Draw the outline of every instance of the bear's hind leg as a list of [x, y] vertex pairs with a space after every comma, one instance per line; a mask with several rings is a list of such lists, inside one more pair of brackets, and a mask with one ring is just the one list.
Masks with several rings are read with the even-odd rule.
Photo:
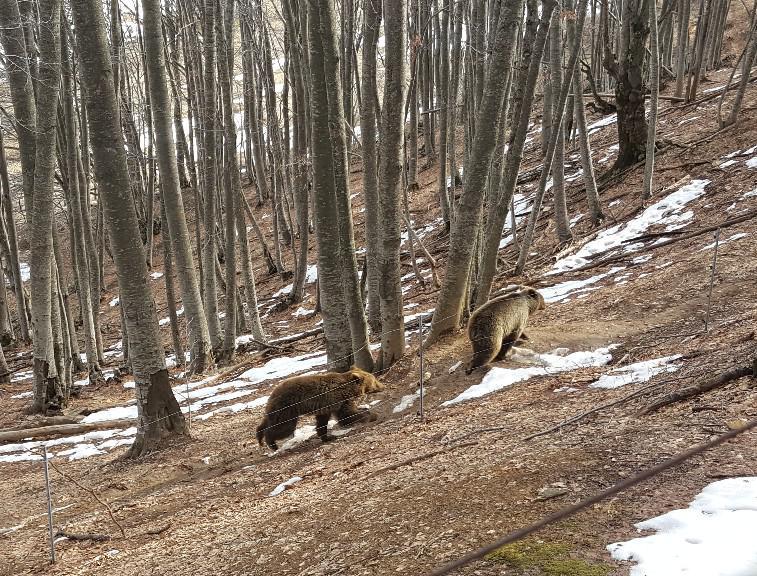
[[271, 425], [269, 419], [269, 424], [264, 431], [265, 439], [268, 446], [274, 450], [278, 449], [276, 441], [287, 438], [293, 435], [295, 431], [297, 423], [297, 418], [288, 418], [287, 420]]
[[335, 440], [335, 437], [328, 434], [328, 423], [330, 418], [330, 414], [316, 414], [316, 432], [318, 436], [322, 442], [327, 442]]

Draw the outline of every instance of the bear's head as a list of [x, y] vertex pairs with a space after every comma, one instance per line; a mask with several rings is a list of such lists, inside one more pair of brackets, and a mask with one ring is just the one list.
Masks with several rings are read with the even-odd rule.
[[373, 393], [385, 391], [385, 385], [377, 379], [374, 375], [359, 368], [353, 366], [350, 370], [350, 374], [361, 382], [361, 390], [363, 395]]
[[532, 312], [539, 310], [544, 310], [546, 306], [543, 296], [535, 289], [530, 287], [526, 287], [523, 292], [530, 300], [530, 308]]

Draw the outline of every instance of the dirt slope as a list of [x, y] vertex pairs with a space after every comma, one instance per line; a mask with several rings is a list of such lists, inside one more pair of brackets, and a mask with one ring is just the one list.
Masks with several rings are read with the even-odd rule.
[[[544, 213], [535, 252], [555, 255], [530, 265], [527, 280], [543, 287], [606, 273], [614, 266], [626, 267], [597, 281], [535, 317], [530, 333], [535, 351], [546, 352], [562, 346], [575, 353], [617, 343], [610, 366], [584, 368], [532, 378], [477, 399], [445, 407], [440, 405], [481, 380], [486, 369], [468, 375], [449, 369], [470, 353], [463, 334], [452, 335], [426, 353], [427, 417], [422, 423], [413, 408], [394, 414], [399, 399], [416, 391], [419, 368], [415, 335], [407, 356], [385, 376], [389, 391], [378, 396], [380, 420], [325, 446], [313, 439], [271, 458], [253, 442], [260, 409], [192, 421], [192, 439], [137, 463], [123, 463], [116, 458], [125, 448], [79, 461], [55, 460], [59, 469], [106, 500], [128, 536], [124, 540], [104, 507], [70, 480], [53, 470], [56, 525], [68, 533], [111, 534], [110, 543], [61, 541], [55, 566], [46, 564], [46, 525], [42, 470], [39, 462], [0, 463], [0, 492], [7, 503], [0, 513], [0, 574], [313, 574], [379, 575], [424, 572], [510, 530], [526, 524], [727, 429], [728, 421], [757, 415], [754, 379], [744, 378], [699, 398], [641, 418], [638, 413], [652, 398], [747, 362], [755, 353], [757, 244], [752, 220], [723, 230], [720, 244], [710, 308], [710, 331], [703, 334], [713, 252], [711, 234], [632, 254], [609, 265], [591, 270], [548, 275], [556, 258], [572, 253], [597, 236], [584, 217], [574, 226], [575, 244], [558, 254], [550, 211]], [[757, 88], [750, 87], [740, 123], [716, 137], [715, 99], [693, 106], [671, 106], [662, 113], [661, 139], [671, 143], [658, 158], [655, 203], [665, 189], [684, 178], [710, 180], [703, 195], [686, 205], [694, 213], [685, 230], [712, 225], [757, 208], [757, 196], [743, 196], [757, 187], [757, 170], [746, 163], [755, 153], [733, 156], [738, 163], [720, 168], [727, 154], [757, 146]], [[627, 574], [628, 568], [612, 563], [604, 546], [635, 534], [633, 523], [687, 503], [708, 483], [724, 476], [756, 474], [757, 446], [754, 433], [745, 436], [539, 534], [544, 542], [562, 547], [574, 561], [566, 574]], [[682, 354], [678, 372], [656, 376], [657, 388], [554, 433], [526, 442], [523, 438], [600, 404], [621, 398], [645, 386], [639, 383], [606, 391], [588, 385], [612, 368], [672, 354]], [[642, 169], [637, 168], [601, 193], [609, 217], [604, 229], [639, 215]], [[438, 215], [431, 209], [435, 172], [422, 173], [423, 187], [412, 200], [416, 230], [434, 223]], [[133, 392], [114, 385], [85, 393], [71, 411], [124, 404]], [[268, 314], [264, 321], [270, 335], [288, 334], [316, 325], [316, 318], [293, 317], [291, 309]], [[9, 397], [28, 389], [28, 382], [18, 382], [0, 391], [0, 424], [18, 422], [26, 401]], [[599, 169], [610, 166], [616, 129], [610, 124], [591, 137]], [[408, 315], [433, 308], [437, 293], [408, 279]], [[489, 559], [462, 570], [460, 574], [543, 574], [535, 567], [512, 571]], [[265, 307], [282, 283], [257, 269]], [[570, 194], [570, 214], [587, 213], [578, 178]], [[424, 238], [440, 262], [446, 240], [430, 230]], [[557, 484], [566, 493], [544, 501], [537, 499], [540, 489]], [[296, 476], [303, 478], [276, 497], [267, 496], [277, 485]], [[320, 349], [321, 341], [304, 340], [289, 355]], [[354, 198], [357, 234], [362, 239], [362, 198]], [[117, 310], [107, 310], [111, 342], [117, 338]], [[517, 256], [511, 246], [500, 253], [505, 272]], [[522, 168], [533, 169], [540, 163], [534, 144]], [[353, 190], [359, 192], [359, 164], [353, 168]], [[726, 80], [720, 72], [706, 88], [720, 86]], [[313, 285], [303, 307], [312, 309]], [[261, 395], [275, 383], [269, 380], [259, 386]], [[565, 173], [576, 172], [576, 159], [571, 159]], [[263, 361], [254, 354], [246, 360], [254, 366]], [[645, 232], [664, 232], [658, 225]]]

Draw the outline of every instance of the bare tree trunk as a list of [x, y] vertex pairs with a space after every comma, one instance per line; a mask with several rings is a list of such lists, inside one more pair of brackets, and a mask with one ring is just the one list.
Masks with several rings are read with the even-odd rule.
[[[145, 41], [147, 72], [151, 79], [156, 148], [160, 172], [162, 201], [165, 206], [167, 226], [164, 230], [163, 243], [171, 242], [171, 253], [175, 259], [177, 275], [186, 318], [191, 360], [190, 371], [194, 373], [205, 372], [213, 363], [209, 330], [195, 270], [179, 179], [176, 151], [171, 127], [172, 116], [165, 71], [166, 67], [162, 43], [160, 4], [159, 0], [145, 0], [142, 4], [144, 11]], [[195, 223], [199, 228], [200, 222]]]
[[338, 69], [338, 56], [332, 0], [319, 0], [319, 10], [321, 38], [324, 55], [323, 71], [325, 76], [330, 120], [331, 140], [337, 214], [338, 218], [339, 246], [342, 270], [342, 286], [344, 291], [345, 307], [349, 322], [355, 365], [367, 371], [373, 371], [373, 359], [369, 347], [367, 332], [367, 324], [360, 294], [357, 263], [354, 242], [351, 205], [348, 182], [348, 168], [344, 116], [342, 105], [342, 89]]
[[253, 270], [250, 261], [250, 253], [246, 227], [244, 213], [241, 209], [237, 209], [237, 232], [240, 242], [240, 252], [242, 275], [245, 287], [245, 292], [247, 307], [247, 322], [251, 329], [254, 338], [262, 342], [267, 341], [261, 322], [258, 310], [258, 306], [256, 288]]
[[205, 75], [203, 120], [204, 136], [204, 223], [205, 235], [203, 249], [204, 284], [203, 291], [205, 314], [208, 326], [211, 346], [213, 350], [219, 349], [221, 345], [221, 329], [218, 316], [217, 289], [215, 273], [216, 261], [216, 144], [216, 99], [215, 80], [216, 58], [215, 38], [216, 16], [215, 12], [216, 0], [204, 0], [203, 9], [204, 77]]
[[37, 62], [27, 52], [23, 26], [17, 0], [0, 0], [0, 35], [5, 55], [5, 63], [16, 122], [16, 128], [19, 145], [19, 152], [22, 172], [24, 202], [28, 223], [32, 218], [36, 146], [36, 119], [35, 96], [32, 83], [28, 79], [38, 77], [30, 72], [30, 62]]
[[7, 163], [1, 125], [0, 126], [0, 184], [2, 188], [2, 207], [9, 247], [9, 263], [12, 274], [13, 289], [16, 300], [16, 311], [18, 319], [21, 338], [24, 342], [30, 342], [29, 319], [26, 313], [27, 304], [20, 269], [18, 253], [18, 244], [8, 176]]
[[659, 80], [660, 58], [658, 42], [658, 32], [656, 8], [656, 2], [652, 1], [649, 4], [650, 38], [650, 49], [651, 53], [650, 64], [650, 102], [649, 127], [647, 140], [646, 155], [642, 200], [646, 200], [652, 197], [652, 193], [655, 153], [655, 142], [657, 123], [659, 91]]
[[[483, 195], [499, 126], [500, 110], [508, 69], [516, 43], [515, 36], [521, 20], [522, 3], [518, 0], [507, 0], [502, 7], [485, 87], [476, 125], [476, 133], [470, 160], [466, 165], [465, 183], [458, 207], [450, 241], [450, 249], [446, 272], [437, 306], [435, 310], [428, 342], [432, 342], [444, 333], [456, 329], [459, 325], [464, 304], [476, 236], [481, 225]], [[554, 9], [554, 2], [550, 2], [544, 6], [543, 12], [551, 14]]]
[[236, 331], [237, 287], [236, 278], [236, 243], [235, 238], [237, 205], [236, 201], [241, 192], [241, 182], [236, 149], [236, 131], [233, 115], [232, 76], [234, 58], [232, 45], [233, 33], [234, 2], [226, 0], [224, 13], [223, 26], [219, 26], [219, 81], [222, 92], [223, 110], [225, 169], [225, 192], [224, 196], [226, 236], [225, 261], [226, 271], [226, 294], [222, 358], [224, 362], [231, 363], [235, 353]]
[[[310, 68], [311, 144], [315, 229], [318, 248], [319, 300], [322, 310], [329, 369], [344, 371], [352, 365], [353, 354], [350, 327], [345, 312], [345, 296], [342, 284], [343, 269], [339, 247], [339, 218], [336, 203], [334, 164], [332, 149], [332, 135], [329, 124], [331, 120], [326, 83], [324, 43], [329, 40], [323, 27], [322, 19], [330, 16], [322, 13], [332, 9], [328, 0], [307, 0], [307, 13]], [[333, 48], [333, 35], [330, 39]]]
[[[573, 85], [574, 99], [574, 109], [578, 134], [581, 162], [583, 172], [582, 176], [587, 196], [587, 201], [592, 222], [595, 226], [599, 225], [604, 217], [598, 192], [591, 154], [591, 147], [586, 123], [585, 110], [583, 98], [583, 82], [580, 67], [576, 67]], [[572, 18], [567, 20], [568, 42], [570, 46], [574, 43], [575, 35], [575, 22]], [[572, 9], [574, 5], [573, 0], [569, 0], [569, 5]]]
[[648, 2], [653, 0], [626, 0], [625, 13], [623, 24], [623, 42], [617, 58], [612, 53], [605, 37], [606, 48], [604, 66], [616, 81], [615, 91], [617, 110], [619, 145], [618, 157], [614, 165], [614, 170], [621, 170], [643, 159], [645, 155], [647, 136], [647, 123], [645, 119], [643, 69], [646, 53], [646, 38], [648, 34]]
[[60, 14], [61, 4], [59, 0], [46, 0], [40, 4], [40, 21], [45, 23], [40, 27], [39, 103], [37, 109], [37, 128], [31, 237], [31, 256], [30, 260], [33, 324], [34, 396], [32, 411], [44, 413], [50, 408], [61, 408], [64, 399], [55, 393], [58, 377], [53, 352], [52, 307], [52, 263], [53, 190], [55, 163], [55, 143], [57, 124], [57, 102], [59, 93], [61, 52], [60, 47]]
[[71, 2], [82, 61], [82, 78], [90, 124], [95, 174], [104, 208], [104, 219], [108, 226], [114, 260], [118, 274], [121, 302], [128, 334], [131, 359], [135, 378], [138, 413], [138, 429], [136, 439], [129, 452], [130, 456], [137, 457], [159, 448], [165, 439], [186, 433], [185, 420], [171, 389], [158, 327], [155, 306], [150, 288], [147, 268], [141, 243], [135, 209], [131, 198], [125, 151], [117, 120], [115, 92], [112, 81], [112, 66], [108, 54], [105, 26], [100, 2], [96, 0], [75, 0]]
[[382, 14], [381, 0], [366, 0], [364, 9], [362, 59], [362, 80], [361, 89], [363, 100], [360, 113], [363, 165], [363, 184], [366, 212], [365, 222], [368, 308], [368, 321], [372, 334], [377, 335], [382, 332], [381, 307], [379, 292], [381, 269], [381, 249], [382, 225], [377, 174], [378, 164], [376, 145], [377, 98], [376, 77], [376, 50]]
[[[384, 371], [403, 355], [405, 347], [400, 261], [402, 206], [401, 201], [403, 157], [402, 152], [402, 143], [404, 139], [404, 103], [406, 20], [406, 0], [384, 0], [385, 24], [386, 33], [384, 95], [381, 123], [381, 148], [379, 170], [379, 193], [382, 229], [381, 236], [379, 293], [381, 301], [382, 339], [382, 359], [381, 366]], [[447, 110], [442, 110], [442, 131], [444, 135], [440, 143], [440, 176], [444, 174], [447, 147], [446, 138]], [[447, 79], [444, 73], [441, 83], [446, 96]], [[446, 43], [446, 34], [442, 34], [442, 41]], [[442, 67], [447, 67], [443, 57]]]
[[[572, 238], [569, 222], [565, 192], [564, 170], [565, 154], [565, 122], [557, 123], [558, 114], [554, 115], [552, 126], [557, 132], [557, 146], [555, 152], [555, 156], [552, 166], [552, 176], [553, 180], [552, 191], [554, 199], [554, 212], [558, 241], [562, 243], [568, 243]], [[553, 17], [550, 33], [550, 57], [551, 79], [553, 86], [554, 103], [553, 110], [557, 108], [559, 91], [563, 84], [562, 63], [562, 31], [561, 20], [563, 16], [561, 7], [558, 2], [557, 17]], [[571, 86], [570, 79], [573, 71], [566, 72], [567, 85]]]
[[[166, 294], [166, 302], [169, 320], [171, 335], [171, 339], [176, 359], [176, 366], [183, 366], [185, 363], [185, 354], [182, 346], [179, 328], [179, 322], [176, 307], [176, 300], [174, 284], [174, 269], [170, 238], [167, 237], [168, 231], [168, 224], [166, 214], [165, 204], [161, 195], [161, 229], [165, 231], [162, 244], [163, 252], [164, 274], [164, 278]], [[145, 8], [145, 16], [149, 13]]]
[[[553, 162], [555, 151], [558, 145], [559, 132], [555, 132], [552, 136], [544, 162], [538, 188], [534, 198], [526, 230], [522, 239], [519, 257], [515, 267], [516, 274], [522, 273], [525, 267], [544, 195], [546, 188], [549, 171]], [[576, 33], [566, 69], [566, 76], [561, 86], [559, 94], [554, 104], [554, 119], [553, 124], [561, 132], [566, 103], [581, 46], [581, 41], [587, 8], [587, 0], [581, 0], [578, 7], [577, 16]]]
[[73, 246], [79, 259], [79, 264], [75, 269], [79, 291], [80, 309], [84, 331], [88, 373], [91, 383], [102, 379], [101, 371], [98, 360], [94, 318], [92, 303], [90, 274], [87, 247], [85, 243], [81, 201], [78, 177], [78, 145], [73, 95], [73, 69], [69, 47], [69, 38], [65, 26], [61, 32], [62, 38], [62, 54], [63, 102], [66, 142], [66, 156], [68, 172], [68, 200], [72, 217], [75, 246]]

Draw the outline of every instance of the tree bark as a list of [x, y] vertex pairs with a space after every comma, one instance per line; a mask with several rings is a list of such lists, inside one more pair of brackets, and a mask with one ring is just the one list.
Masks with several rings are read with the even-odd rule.
[[[465, 299], [475, 240], [481, 225], [483, 195], [490, 164], [495, 145], [500, 116], [499, 112], [506, 83], [507, 72], [515, 45], [516, 32], [521, 20], [521, 2], [517, 0], [506, 0], [501, 12], [482, 101], [479, 111], [474, 142], [469, 161], [466, 165], [465, 183], [452, 230], [447, 268], [438, 303], [434, 313], [431, 330], [427, 342], [431, 343], [444, 333], [456, 329], [459, 325]], [[555, 3], [550, 1], [544, 7], [543, 12], [552, 12]]]
[[373, 360], [368, 343], [366, 320], [359, 288], [358, 272], [353, 233], [352, 213], [348, 181], [348, 168], [344, 114], [342, 106], [342, 89], [338, 69], [338, 54], [336, 38], [333, 6], [330, 0], [319, 0], [319, 11], [321, 38], [323, 53], [323, 72], [325, 76], [331, 137], [331, 145], [338, 224], [338, 246], [340, 254], [342, 270], [342, 285], [352, 341], [352, 349], [356, 366], [368, 371], [373, 371]]
[[376, 51], [382, 15], [381, 0], [366, 0], [364, 9], [362, 59], [362, 76], [361, 91], [363, 99], [360, 114], [363, 166], [363, 187], [366, 211], [365, 222], [367, 273], [368, 321], [372, 333], [377, 336], [382, 330], [379, 289], [381, 269], [381, 242], [382, 220], [380, 214], [380, 205], [377, 174], [378, 160], [376, 145], [377, 99], [376, 76]]
[[[404, 354], [405, 346], [400, 260], [402, 205], [402, 174], [403, 164], [402, 145], [404, 134], [406, 11], [406, 0], [384, 0], [385, 24], [386, 32], [384, 94], [381, 123], [381, 148], [379, 170], [379, 194], [381, 214], [381, 236], [379, 293], [381, 301], [382, 340], [382, 358], [381, 367], [384, 371]], [[441, 126], [444, 135], [440, 144], [440, 177], [444, 172], [441, 166], [446, 166], [446, 136], [447, 112], [443, 109]], [[442, 84], [446, 95], [446, 79], [443, 74]], [[444, 33], [441, 41], [447, 42]]]
[[310, 64], [311, 150], [313, 177], [313, 197], [316, 239], [318, 248], [318, 277], [329, 370], [346, 371], [352, 363], [353, 355], [350, 327], [345, 314], [345, 296], [342, 284], [342, 264], [339, 247], [339, 219], [336, 202], [334, 163], [332, 152], [332, 134], [330, 128], [331, 117], [328, 103], [329, 97], [326, 86], [324, 36], [322, 25], [323, 12], [332, 8], [327, 0], [307, 0], [308, 43]]
[[170, 387], [151, 289], [134, 206], [131, 197], [125, 151], [118, 123], [117, 102], [112, 80], [112, 65], [108, 53], [103, 14], [99, 0], [72, 0], [71, 5], [81, 52], [82, 80], [89, 117], [96, 180], [104, 207], [104, 219], [109, 229], [113, 257], [118, 274], [121, 303], [129, 339], [130, 354], [135, 379], [138, 414], [136, 439], [129, 452], [130, 456], [137, 457], [159, 448], [165, 439], [186, 433], [184, 417]]
[[218, 316], [217, 289], [215, 272], [216, 262], [216, 157], [216, 97], [215, 80], [216, 58], [215, 36], [216, 16], [216, 0], [204, 0], [203, 9], [204, 76], [205, 81], [203, 111], [204, 145], [204, 213], [203, 217], [205, 233], [202, 256], [204, 272], [203, 296], [205, 313], [212, 349], [217, 350], [221, 345], [221, 329]]
[[171, 242], [171, 252], [175, 259], [175, 266], [185, 312], [190, 351], [190, 373], [201, 373], [212, 366], [213, 362], [209, 330], [194, 264], [180, 185], [175, 144], [173, 139], [171, 106], [166, 79], [166, 65], [162, 43], [160, 0], [144, 0], [142, 4], [144, 12], [144, 29], [147, 70], [151, 80], [150, 85], [153, 104], [153, 122], [155, 126], [155, 141], [161, 180], [162, 200], [165, 206], [167, 225], [163, 242]]
[[647, 200], [652, 197], [652, 193], [655, 153], [655, 142], [657, 123], [659, 92], [659, 80], [660, 58], [658, 42], [658, 32], [656, 6], [656, 2], [652, 1], [649, 5], [650, 37], [650, 48], [651, 52], [649, 78], [651, 95], [649, 104], [650, 108], [649, 123], [647, 139], [646, 154], [642, 200]]

